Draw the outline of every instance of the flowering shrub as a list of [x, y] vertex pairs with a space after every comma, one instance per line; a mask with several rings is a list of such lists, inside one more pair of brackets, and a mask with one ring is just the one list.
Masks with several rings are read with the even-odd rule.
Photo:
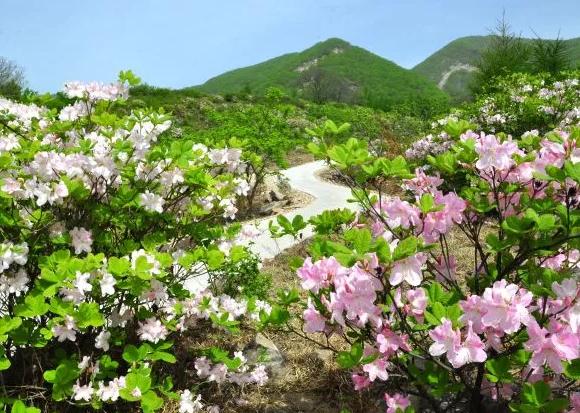
[[[215, 296], [195, 279], [227, 262], [237, 262], [247, 256], [245, 249], [234, 244], [249, 231], [238, 233], [239, 225], [227, 223], [236, 216], [237, 195], [246, 183], [241, 177], [241, 151], [229, 148], [211, 149], [186, 139], [167, 139], [164, 134], [172, 125], [168, 115], [140, 109], [123, 116], [128, 83], [137, 82], [132, 73], [122, 73], [118, 84], [70, 83], [64, 87], [71, 104], [58, 110], [0, 100], [0, 338], [1, 402], [16, 411], [40, 411], [30, 405], [42, 406], [43, 410], [67, 411], [74, 404], [85, 409], [108, 409], [155, 411], [168, 399], [175, 399], [181, 413], [202, 411], [202, 392], [212, 382], [262, 385], [267, 377], [263, 366], [248, 364], [243, 354], [212, 348], [194, 360], [174, 342], [182, 335], [197, 328], [238, 331], [243, 319], [267, 321], [271, 308], [267, 303], [253, 299], [236, 300], [225, 295]], [[189, 360], [197, 373], [189, 375], [183, 365]], [[178, 389], [174, 389], [172, 375], [179, 375]]]
[[543, 134], [555, 128], [560, 128], [576, 124], [580, 118], [580, 95], [579, 72], [564, 73], [564, 79], [556, 79], [547, 75], [514, 74], [498, 78], [491, 91], [483, 91], [476, 102], [461, 109], [449, 116], [432, 123], [432, 133], [414, 143], [406, 152], [407, 158], [421, 160], [430, 155], [436, 155], [447, 151], [452, 145], [452, 136], [457, 136], [456, 131], [452, 130], [454, 123], [461, 119], [469, 123], [472, 130], [477, 133], [484, 131], [494, 133], [502, 132], [519, 136], [526, 132]]
[[[338, 364], [351, 370], [355, 389], [382, 388], [389, 412], [413, 410], [408, 395], [421, 399], [420, 411], [459, 411], [482, 412], [488, 406], [497, 411], [542, 412], [580, 411], [580, 289], [578, 265], [580, 261], [580, 157], [580, 127], [570, 127], [541, 134], [529, 133], [517, 140], [504, 134], [492, 135], [467, 131], [468, 124], [450, 121], [448, 130], [452, 144], [444, 154], [429, 158], [430, 169], [411, 170], [402, 156], [392, 159], [372, 157], [364, 143], [352, 139], [344, 145], [313, 147], [314, 152], [344, 174], [361, 209], [350, 225], [319, 226], [322, 216], [312, 220], [318, 233], [308, 257], [297, 271], [302, 287], [309, 295], [303, 311], [304, 333], [343, 337], [350, 349], [341, 352], [326, 340], [324, 345], [337, 351]], [[407, 196], [402, 198], [364, 191], [369, 181], [386, 177], [400, 178]], [[458, 247], [471, 249], [471, 253], [456, 256]], [[451, 243], [459, 236], [463, 245]]]

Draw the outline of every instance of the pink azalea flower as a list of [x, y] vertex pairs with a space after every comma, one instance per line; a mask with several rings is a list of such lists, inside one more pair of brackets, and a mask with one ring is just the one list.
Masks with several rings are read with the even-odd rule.
[[383, 202], [380, 206], [380, 210], [388, 215], [386, 219], [388, 225], [392, 228], [400, 227], [407, 228], [413, 226], [417, 226], [420, 222], [420, 212], [418, 208], [398, 198], [394, 198], [391, 200]]
[[482, 394], [489, 394], [493, 401], [499, 398], [510, 400], [514, 392], [514, 391], [511, 385], [507, 383], [502, 384], [496, 383], [491, 383], [484, 377], [482, 385]]
[[559, 374], [563, 371], [562, 360], [572, 360], [579, 357], [580, 342], [577, 335], [572, 333], [569, 329], [557, 323], [552, 323], [549, 331], [539, 326], [535, 319], [531, 319], [528, 328], [529, 339], [525, 344], [525, 348], [533, 353], [530, 361], [529, 366], [536, 371], [541, 370], [546, 363], [555, 372]]
[[83, 252], [91, 252], [92, 241], [93, 243], [91, 231], [87, 231], [87, 230], [81, 227], [74, 227], [69, 233], [71, 237], [71, 242], [75, 250], [75, 254], [80, 254]]
[[468, 327], [468, 331], [464, 343], [453, 351], [447, 353], [447, 357], [454, 368], [458, 368], [466, 364], [473, 363], [479, 363], [483, 362], [487, 359], [487, 355], [484, 349], [485, 345], [481, 340], [478, 335], [473, 332], [471, 321]]
[[580, 333], [580, 302], [577, 302], [575, 305], [567, 310], [563, 317], [568, 323], [572, 332], [576, 334]]
[[478, 137], [479, 139], [479, 135], [471, 130], [469, 130], [464, 133], [460, 135], [460, 140], [461, 142], [465, 142], [468, 140], [473, 140], [475, 141]]
[[459, 347], [461, 339], [460, 334], [458, 330], [453, 330], [451, 321], [445, 318], [442, 319], [442, 324], [429, 332], [429, 336], [435, 341], [429, 348], [429, 353], [433, 356], [438, 356], [455, 351], [455, 349]]
[[476, 142], [475, 149], [479, 156], [476, 166], [479, 170], [485, 171], [494, 168], [501, 171], [506, 171], [515, 163], [512, 158], [514, 154], [523, 155], [523, 152], [518, 147], [516, 142], [509, 140], [501, 142], [493, 135], [486, 135], [482, 132], [480, 137]]
[[482, 298], [476, 295], [470, 295], [466, 301], [460, 301], [459, 304], [464, 313], [458, 319], [464, 324], [472, 323], [473, 328], [475, 332], [479, 334], [483, 333], [485, 328], [482, 322], [482, 318], [486, 311], [482, 304]]
[[580, 392], [576, 392], [571, 395], [570, 399], [571, 405], [571, 409], [567, 412], [572, 413], [580, 413]]
[[530, 315], [527, 308], [530, 304], [532, 300], [532, 294], [514, 284], [509, 284], [504, 280], [494, 282], [492, 288], [486, 288], [483, 294], [482, 307], [486, 309], [486, 313], [482, 316], [482, 324], [487, 327], [491, 327], [498, 328], [507, 333], [513, 333], [520, 329], [522, 324], [527, 325], [530, 319]]
[[396, 393], [392, 396], [386, 393], [385, 392], [384, 398], [387, 405], [387, 409], [386, 413], [396, 413], [399, 409], [404, 412], [411, 404], [409, 398], [398, 393]]
[[313, 264], [309, 256], [304, 262], [302, 267], [297, 270], [298, 275], [302, 281], [302, 288], [317, 293], [320, 289], [329, 287], [334, 277], [344, 274], [347, 270], [346, 268], [342, 267], [334, 257], [326, 258], [320, 260]]
[[370, 381], [374, 382], [377, 378], [385, 382], [388, 378], [387, 365], [387, 360], [379, 358], [370, 363], [363, 365], [363, 371], [367, 373]]
[[407, 352], [411, 350], [407, 340], [408, 339], [407, 335], [399, 335], [387, 327], [386, 327], [377, 335], [376, 339], [378, 346], [379, 351], [387, 358], [396, 353], [400, 348]]
[[440, 194], [436, 194], [435, 199], [436, 203], [444, 206], [443, 212], [445, 213], [445, 218], [447, 223], [450, 228], [453, 223], [461, 223], [463, 220], [463, 213], [467, 206], [466, 201], [461, 198], [454, 193], [450, 192], [444, 195]]
[[415, 318], [419, 323], [423, 323], [424, 313], [427, 306], [427, 296], [423, 288], [418, 288], [416, 289], [408, 290], [406, 294], [410, 307], [409, 311]]
[[326, 324], [326, 319], [314, 308], [310, 302], [309, 303], [307, 309], [303, 313], [303, 318], [305, 322], [304, 331], [310, 333], [321, 332], [325, 330]]
[[382, 322], [381, 315], [381, 309], [374, 304], [376, 297], [376, 291], [382, 290], [382, 285], [377, 278], [359, 266], [352, 267], [349, 274], [336, 278], [334, 283], [335, 287], [335, 292], [331, 293], [330, 308], [332, 312], [332, 319], [344, 327], [344, 313], [346, 310], [346, 318], [355, 322], [362, 327], [369, 321], [373, 322], [378, 328]]
[[435, 176], [429, 176], [425, 174], [424, 170], [420, 168], [416, 168], [415, 173], [415, 178], [403, 180], [405, 189], [412, 191], [415, 195], [419, 197], [426, 193], [434, 193], [438, 192], [437, 187], [443, 183], [443, 179], [440, 178], [439, 175]]
[[422, 274], [422, 267], [425, 263], [427, 259], [426, 255], [422, 253], [418, 253], [413, 256], [407, 258], [396, 262], [393, 267], [389, 279], [389, 281], [392, 286], [398, 285], [405, 280], [410, 286], [419, 286], [423, 279]]
[[351, 377], [352, 380], [356, 391], [359, 391], [370, 386], [371, 382], [366, 376], [357, 374], [352, 374]]
[[438, 241], [441, 235], [447, 233], [448, 227], [446, 216], [444, 211], [437, 211], [435, 212], [430, 212], [424, 217], [422, 231], [421, 233], [425, 242], [430, 244]]
[[539, 151], [539, 156], [546, 165], [552, 165], [559, 168], [563, 166], [566, 155], [566, 151], [563, 145], [559, 143], [544, 139], [541, 143], [541, 148]]
[[554, 282], [552, 284], [552, 289], [556, 294], [560, 300], [567, 302], [568, 306], [574, 298], [578, 295], [579, 283], [575, 280], [570, 278], [564, 280], [560, 283]]
[[561, 269], [566, 261], [567, 258], [566, 255], [561, 253], [551, 257], [545, 259], [541, 265], [542, 267], [551, 269], [556, 271]]
[[504, 335], [503, 331], [498, 330], [490, 327], [487, 327], [484, 332], [485, 337], [487, 345], [492, 348], [499, 352], [503, 351], [503, 344], [501, 339]]
[[457, 267], [457, 262], [455, 256], [449, 256], [447, 260], [443, 255], [439, 255], [436, 260], [434, 264], [436, 271], [435, 277], [439, 281], [453, 280], [455, 278]]

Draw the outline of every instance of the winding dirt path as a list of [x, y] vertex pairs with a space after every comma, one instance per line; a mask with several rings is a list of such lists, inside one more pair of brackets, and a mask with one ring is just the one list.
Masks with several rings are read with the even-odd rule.
[[[282, 175], [288, 179], [288, 183], [293, 189], [307, 193], [314, 197], [313, 201], [305, 206], [283, 213], [283, 215], [291, 221], [296, 215], [302, 215], [306, 222], [310, 217], [319, 214], [326, 210], [342, 208], [352, 208], [352, 204], [347, 201], [351, 198], [351, 191], [347, 188], [321, 179], [317, 174], [327, 166], [323, 161], [315, 161], [300, 165], [281, 171]], [[302, 240], [296, 240], [290, 236], [286, 236], [276, 239], [272, 238], [269, 229], [269, 222], [276, 222], [277, 215], [253, 221], [261, 234], [251, 243], [247, 242], [251, 251], [257, 254], [263, 260], [274, 258], [283, 251], [312, 236], [313, 234], [312, 228], [308, 227], [302, 231], [303, 236]], [[207, 288], [209, 282], [207, 274], [203, 274], [186, 280], [184, 287], [191, 291]]]

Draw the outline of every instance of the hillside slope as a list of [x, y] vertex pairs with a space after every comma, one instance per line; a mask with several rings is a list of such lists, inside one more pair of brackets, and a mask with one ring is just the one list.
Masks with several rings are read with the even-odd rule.
[[[468, 88], [476, 62], [480, 57], [483, 51], [488, 45], [492, 36], [470, 36], [457, 39], [451, 42], [430, 56], [413, 68], [413, 71], [421, 74], [439, 85], [439, 87], [448, 93], [456, 100], [463, 100], [470, 96]], [[580, 38], [573, 38], [565, 41], [571, 60], [572, 65], [576, 65], [580, 64]], [[530, 43], [533, 39], [524, 39]]]
[[[435, 84], [417, 73], [403, 68], [392, 62], [359, 47], [354, 46], [340, 39], [329, 39], [301, 52], [286, 54], [255, 65], [231, 71], [215, 77], [198, 87], [202, 92], [223, 94], [240, 92], [247, 90], [260, 95], [269, 87], [273, 86], [282, 88], [291, 95], [308, 97], [308, 93], [313, 94], [313, 100], [327, 100], [352, 101], [383, 109], [387, 109], [401, 105], [407, 105], [412, 107], [445, 104], [447, 100], [446, 94], [437, 88]], [[341, 84], [341, 90], [331, 90], [331, 99], [322, 99], [320, 88], [335, 87]]]

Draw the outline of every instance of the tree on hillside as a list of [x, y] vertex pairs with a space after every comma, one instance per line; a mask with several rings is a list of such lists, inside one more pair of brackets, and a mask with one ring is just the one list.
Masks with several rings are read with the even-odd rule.
[[483, 87], [489, 86], [493, 78], [498, 76], [516, 72], [524, 72], [529, 71], [529, 65], [530, 49], [520, 36], [512, 32], [504, 14], [492, 32], [491, 40], [487, 47], [483, 52], [479, 60], [476, 64], [477, 69], [472, 86], [472, 91], [476, 93], [482, 90]]
[[538, 73], [544, 72], [554, 74], [561, 72], [570, 68], [570, 60], [569, 51], [565, 42], [559, 36], [554, 40], [546, 40], [538, 37], [534, 42], [532, 52], [531, 61], [534, 71]]
[[353, 83], [337, 75], [319, 67], [314, 66], [303, 72], [299, 80], [299, 84], [303, 91], [305, 97], [317, 103], [322, 103], [332, 101], [346, 103], [355, 103], [357, 96], [357, 88]]
[[22, 68], [12, 61], [0, 56], [0, 95], [9, 98], [14, 99], [19, 97], [25, 85], [24, 73]]

